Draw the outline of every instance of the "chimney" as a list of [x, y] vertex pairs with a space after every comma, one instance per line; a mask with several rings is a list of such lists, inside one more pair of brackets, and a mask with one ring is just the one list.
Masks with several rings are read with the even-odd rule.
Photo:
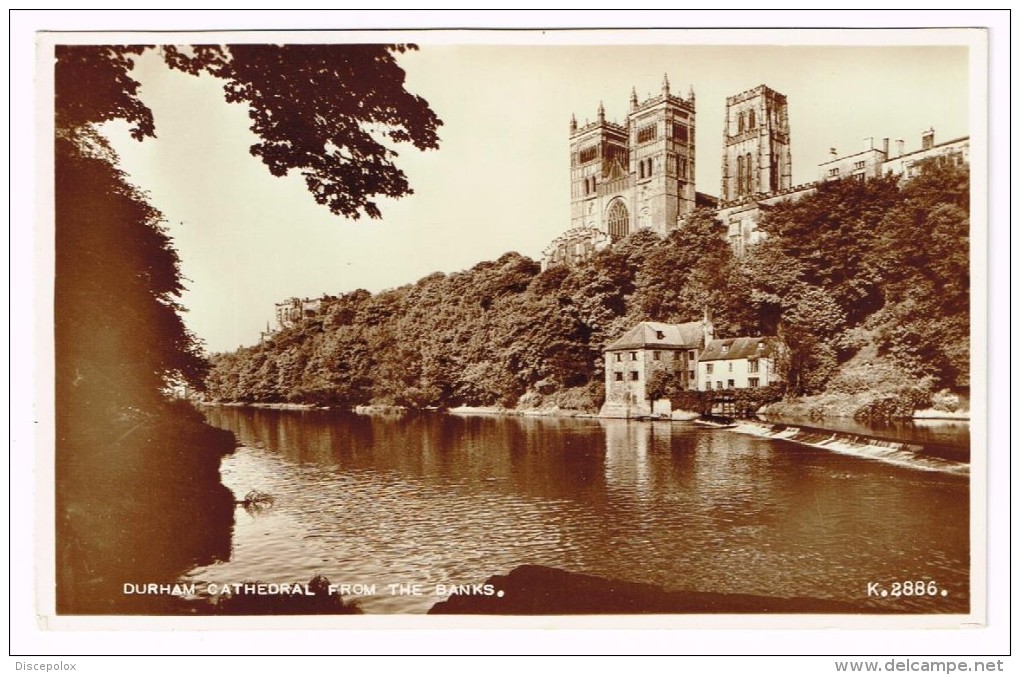
[[836, 159], [838, 156], [837, 151], [835, 147], [830, 147], [829, 152], [830, 157], [830, 161]]
[[704, 343], [703, 348], [707, 346], [714, 338], [714, 326], [711, 319], [709, 311], [707, 306], [705, 306], [703, 312], [703, 318], [702, 322], [703, 336]]
[[896, 139], [896, 156], [899, 157], [904, 154], [904, 139]]
[[934, 145], [934, 135], [935, 133], [933, 128], [928, 128], [930, 129], [922, 133], [922, 150], [927, 150], [931, 149]]
[[888, 159], [889, 155], [889, 138], [882, 138], [882, 152]]
[[863, 150], [867, 151], [874, 149], [874, 137], [867, 137], [863, 139]]

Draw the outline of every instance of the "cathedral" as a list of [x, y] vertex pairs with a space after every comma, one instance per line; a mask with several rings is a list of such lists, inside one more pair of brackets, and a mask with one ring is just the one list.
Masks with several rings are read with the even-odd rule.
[[663, 235], [674, 228], [679, 217], [695, 208], [695, 102], [693, 90], [686, 99], [671, 94], [668, 78], [664, 78], [660, 95], [639, 102], [636, 92], [632, 90], [628, 115], [624, 125], [608, 122], [600, 103], [595, 122], [579, 127], [575, 118], [570, 122], [571, 228], [596, 228], [607, 234], [611, 241], [616, 241], [635, 229], [650, 229]]
[[786, 97], [763, 85], [726, 99], [721, 199], [696, 191], [696, 101], [692, 88], [686, 98], [672, 94], [668, 76], [664, 76], [660, 93], [642, 101], [632, 89], [627, 117], [623, 124], [606, 121], [604, 106], [600, 103], [595, 121], [581, 126], [573, 116], [570, 122], [571, 227], [544, 251], [544, 266], [575, 263], [638, 229], [648, 229], [664, 236], [681, 225], [685, 217], [697, 208], [718, 208], [720, 202], [736, 202], [761, 193], [777, 193], [789, 190], [792, 174]]

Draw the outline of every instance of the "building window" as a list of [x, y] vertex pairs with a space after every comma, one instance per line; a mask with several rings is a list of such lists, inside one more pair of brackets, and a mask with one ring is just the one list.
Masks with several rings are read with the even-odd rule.
[[723, 386], [723, 385], [722, 381], [717, 381], [716, 384], [716, 389], [718, 390], [722, 390]]
[[579, 154], [580, 162], [583, 164], [595, 160], [597, 157], [597, 147], [594, 146], [580, 150]]
[[638, 143], [645, 143], [654, 140], [657, 136], [657, 128], [655, 124], [649, 124], [638, 129], [637, 136]]
[[706, 391], [710, 391], [712, 389], [712, 385], [711, 380], [706, 380], [705, 383], [705, 389]]
[[660, 352], [658, 351], [653, 351], [653, 360], [656, 361], [660, 361]]
[[839, 175], [839, 170], [838, 166], [833, 168], [829, 169], [828, 175], [831, 177], [834, 177]]
[[674, 123], [673, 128], [673, 137], [681, 142], [686, 143], [688, 140], [688, 129], [687, 125], [679, 123]]
[[759, 378], [755, 377], [748, 379], [748, 386], [751, 388], [755, 388], [759, 387]]
[[631, 374], [631, 381], [635, 381], [639, 380], [639, 371], [631, 371], [630, 376]]
[[706, 373], [709, 374], [713, 374], [713, 365], [715, 364], [709, 363], [707, 364], [706, 365]]
[[735, 387], [735, 382], [732, 378], [727, 381], [726, 389], [731, 389]]
[[622, 381], [623, 379], [623, 373], [621, 372], [616, 372], [614, 373], [615, 377], [615, 381]]
[[693, 362], [696, 358], [696, 352], [693, 350], [689, 350], [688, 355], [688, 359]]
[[626, 236], [629, 232], [629, 217], [627, 209], [622, 200], [616, 199], [610, 206], [608, 212], [608, 232], [612, 241], [616, 241]]
[[859, 161], [855, 162], [854, 167], [856, 169], [863, 169], [865, 166], [865, 161], [861, 160], [863, 161]]
[[650, 157], [649, 159], [647, 159], [646, 177], [651, 177], [653, 174], [653, 161]]
[[636, 361], [637, 359], [637, 353], [636, 351], [632, 351], [631, 353], [630, 351], [630, 360], [632, 361]]
[[758, 360], [748, 360], [748, 373], [759, 373], [759, 364]]
[[738, 134], [743, 132], [745, 128], [745, 117], [743, 112], [738, 113]]
[[615, 353], [615, 360], [618, 362], [622, 361], [622, 354], [618, 353]]
[[664, 339], [664, 332], [660, 330], [656, 330], [656, 338], [660, 340]]
[[729, 349], [729, 345], [723, 345], [721, 348], [721, 353], [724, 355], [728, 354]]
[[749, 113], [748, 129], [754, 129], [756, 124], [756, 120], [755, 111], [751, 110]]
[[688, 373], [688, 379], [693, 382], [696, 378], [695, 371], [693, 370], [689, 370]]

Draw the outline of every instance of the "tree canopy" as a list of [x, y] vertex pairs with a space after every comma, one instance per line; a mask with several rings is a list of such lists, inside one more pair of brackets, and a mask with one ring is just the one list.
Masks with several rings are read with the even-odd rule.
[[58, 391], [69, 391], [85, 383], [107, 382], [105, 397], [114, 400], [152, 398], [163, 386], [179, 378], [202, 382], [201, 344], [181, 322], [179, 299], [183, 286], [178, 259], [160, 213], [117, 167], [117, 156], [96, 129], [110, 120], [125, 120], [137, 141], [157, 136], [154, 116], [140, 96], [140, 84], [131, 76], [136, 56], [158, 48], [169, 68], [222, 79], [226, 102], [248, 105], [251, 129], [260, 140], [249, 149], [277, 176], [299, 171], [312, 197], [339, 216], [380, 218], [376, 196], [395, 198], [412, 192], [405, 175], [394, 163], [397, 154], [389, 145], [408, 143], [419, 149], [437, 148], [440, 121], [425, 100], [404, 90], [405, 77], [394, 56], [415, 47], [403, 45], [244, 45], [177, 47], [67, 45], [56, 47], [54, 108], [56, 132], [56, 314]]
[[[222, 400], [350, 405], [370, 403], [433, 406], [547, 403], [597, 409], [602, 399], [602, 349], [639, 321], [687, 322], [699, 319], [709, 309], [719, 337], [775, 335], [785, 343], [780, 366], [790, 395], [817, 394], [834, 382], [845, 391], [926, 383], [933, 387], [966, 388], [969, 356], [967, 169], [934, 162], [912, 180], [843, 181], [819, 186], [817, 193], [775, 206], [761, 224], [769, 236], [738, 258], [723, 237], [724, 227], [711, 212], [696, 212], [665, 238], [641, 229], [576, 266], [545, 269], [515, 252], [455, 274], [432, 274], [410, 285], [373, 295], [363, 290], [323, 300], [321, 312], [255, 346], [213, 357], [208, 393]], [[869, 367], [880, 361], [888, 383], [877, 383], [855, 373], [855, 358]], [[656, 383], [669, 392], [679, 381]]]
[[397, 65], [394, 55], [416, 47], [403, 45], [298, 45], [246, 44], [223, 46], [198, 46], [187, 50], [171, 46], [163, 48], [167, 65], [194, 74], [207, 73], [223, 80], [226, 101], [248, 104], [252, 130], [261, 140], [251, 147], [251, 153], [262, 160], [275, 176], [284, 176], [294, 169], [300, 172], [315, 200], [336, 214], [357, 219], [363, 212], [374, 219], [382, 216], [373, 195], [395, 198], [413, 193], [403, 172], [391, 162], [398, 154], [381, 142], [410, 143], [421, 151], [438, 147], [437, 129], [442, 123], [425, 100], [404, 90], [405, 72]]

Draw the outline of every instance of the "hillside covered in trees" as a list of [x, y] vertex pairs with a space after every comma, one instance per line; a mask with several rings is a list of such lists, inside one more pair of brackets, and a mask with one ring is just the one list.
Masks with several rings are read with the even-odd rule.
[[709, 309], [718, 336], [778, 335], [789, 349], [784, 368], [788, 398], [825, 394], [853, 402], [848, 414], [892, 416], [930, 405], [934, 394], [965, 393], [969, 385], [969, 175], [966, 168], [931, 162], [909, 183], [890, 177], [867, 181], [840, 181], [821, 184], [814, 194], [773, 207], [758, 225], [768, 236], [741, 258], [735, 258], [711, 212], [698, 212], [664, 240], [649, 231], [638, 231], [577, 267], [556, 267], [543, 271], [535, 261], [514, 252], [454, 274], [433, 273], [415, 283], [374, 295], [362, 290], [324, 298], [321, 311], [255, 346], [214, 356], [206, 383], [208, 399], [235, 402], [292, 402], [344, 407], [367, 403], [423, 407], [450, 407], [459, 405], [552, 406], [594, 411], [603, 399], [601, 349], [638, 321], [696, 321]]

